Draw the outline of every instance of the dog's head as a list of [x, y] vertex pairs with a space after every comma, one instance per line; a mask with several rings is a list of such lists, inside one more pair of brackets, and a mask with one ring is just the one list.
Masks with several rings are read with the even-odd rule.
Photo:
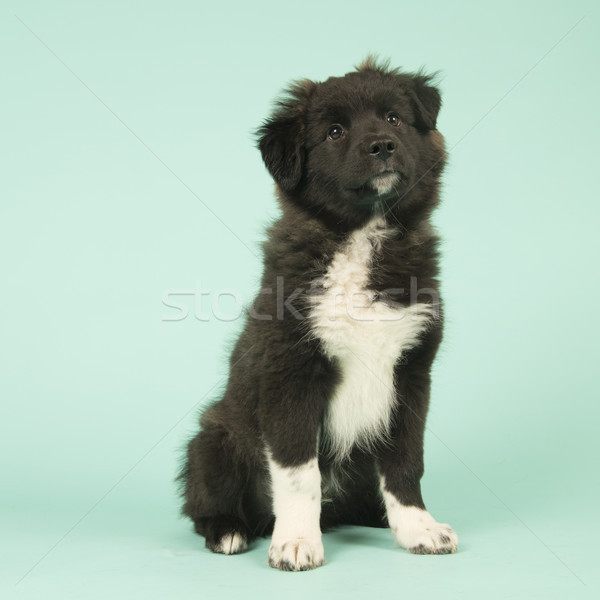
[[304, 79], [290, 87], [271, 117], [258, 131], [259, 145], [265, 164], [285, 197], [319, 214], [328, 215], [338, 222], [353, 224], [362, 222], [378, 211], [404, 216], [409, 211], [430, 210], [437, 200], [436, 187], [445, 159], [443, 138], [436, 129], [436, 122], [441, 103], [439, 92], [431, 83], [431, 78], [423, 74], [407, 74], [367, 59], [356, 71], [318, 83]]

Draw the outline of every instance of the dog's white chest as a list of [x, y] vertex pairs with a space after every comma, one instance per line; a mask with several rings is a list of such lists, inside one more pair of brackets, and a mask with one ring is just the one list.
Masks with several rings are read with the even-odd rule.
[[333, 454], [340, 459], [347, 456], [355, 444], [368, 447], [372, 442], [387, 434], [395, 399], [394, 380], [394, 367], [402, 353], [416, 345], [421, 334], [432, 318], [432, 308], [429, 304], [418, 303], [405, 308], [396, 308], [376, 300], [375, 291], [368, 289], [369, 269], [386, 235], [382, 220], [374, 219], [361, 229], [354, 232], [341, 250], [336, 253], [325, 275], [320, 282], [322, 292], [314, 297], [311, 318], [312, 331], [321, 341], [326, 354], [338, 362], [341, 369], [341, 379], [328, 406], [323, 433]]

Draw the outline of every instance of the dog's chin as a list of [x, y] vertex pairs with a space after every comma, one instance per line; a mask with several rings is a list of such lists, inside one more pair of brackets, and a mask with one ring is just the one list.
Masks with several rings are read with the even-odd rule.
[[397, 193], [399, 185], [401, 184], [401, 178], [400, 173], [393, 171], [388, 171], [372, 176], [368, 181], [368, 187], [372, 189], [379, 196], [386, 196], [393, 192]]
[[383, 206], [387, 201], [399, 198], [404, 187], [402, 175], [396, 171], [386, 171], [369, 177], [362, 186], [353, 189], [356, 204], [362, 208], [371, 211]]

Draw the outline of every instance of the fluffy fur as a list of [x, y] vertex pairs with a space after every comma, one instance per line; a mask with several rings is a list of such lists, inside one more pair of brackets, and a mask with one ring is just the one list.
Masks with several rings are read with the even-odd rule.
[[448, 553], [457, 550], [456, 534], [446, 525], [437, 523], [425, 509], [419, 485], [423, 472], [423, 434], [429, 399], [431, 365], [442, 336], [442, 315], [438, 287], [438, 240], [428, 220], [438, 201], [439, 182], [445, 158], [443, 137], [435, 128], [441, 97], [427, 75], [403, 73], [369, 59], [355, 71], [320, 83], [305, 80], [293, 84], [258, 133], [258, 144], [265, 163], [276, 183], [282, 215], [270, 228], [265, 246], [262, 285], [231, 356], [229, 380], [224, 395], [202, 413], [200, 432], [189, 442], [186, 461], [180, 476], [185, 503], [183, 509], [212, 551], [229, 554], [244, 551], [255, 537], [272, 534], [268, 563], [279, 569], [296, 571], [314, 568], [325, 562], [320, 531], [340, 524], [392, 527], [398, 543], [414, 553]]
[[431, 304], [417, 303], [407, 307], [393, 307], [383, 302], [375, 302], [375, 291], [368, 287], [369, 273], [373, 260], [386, 237], [390, 235], [383, 218], [377, 216], [365, 226], [354, 231], [346, 244], [336, 253], [319, 285], [323, 291], [313, 297], [313, 306], [309, 313], [311, 331], [321, 342], [324, 353], [339, 365], [340, 381], [327, 405], [322, 430], [330, 456], [339, 461], [347, 459], [355, 445], [368, 449], [387, 437], [395, 401], [394, 384], [394, 368], [399, 356], [418, 343], [420, 335], [430, 322], [432, 313]]

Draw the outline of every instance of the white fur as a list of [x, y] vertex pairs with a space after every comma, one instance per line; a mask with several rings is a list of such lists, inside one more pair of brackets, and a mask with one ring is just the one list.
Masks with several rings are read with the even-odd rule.
[[365, 446], [387, 434], [394, 402], [394, 367], [402, 353], [416, 345], [420, 336], [432, 319], [432, 305], [417, 303], [406, 308], [393, 307], [376, 300], [375, 291], [367, 288], [371, 264], [388, 233], [381, 218], [375, 218], [363, 228], [354, 232], [341, 250], [336, 253], [325, 275], [318, 283], [324, 291], [314, 296], [311, 314], [313, 332], [322, 342], [326, 354], [337, 361], [341, 369], [342, 378], [328, 407], [323, 433], [329, 441], [333, 455], [341, 460], [349, 454], [354, 444]]
[[390, 192], [393, 188], [398, 182], [399, 177], [397, 173], [393, 172], [386, 172], [372, 178], [371, 183], [373, 187], [377, 192], [380, 195]]
[[269, 565], [284, 570], [300, 571], [314, 568], [324, 563], [324, 551], [321, 539], [320, 522], [321, 496], [321, 478], [316, 457], [299, 467], [286, 468], [279, 465], [268, 451], [267, 455], [272, 485], [273, 509], [275, 517], [275, 524], [269, 551]]
[[235, 554], [242, 552], [249, 546], [246, 541], [239, 533], [235, 532], [223, 536], [214, 551], [220, 553], [228, 555]]
[[385, 478], [382, 476], [380, 486], [381, 491], [386, 507], [388, 520], [397, 542], [405, 548], [414, 553], [423, 554], [446, 554], [456, 552], [458, 545], [457, 535], [449, 525], [436, 522], [428, 511], [414, 506], [406, 506], [400, 503], [390, 492], [385, 489]]

